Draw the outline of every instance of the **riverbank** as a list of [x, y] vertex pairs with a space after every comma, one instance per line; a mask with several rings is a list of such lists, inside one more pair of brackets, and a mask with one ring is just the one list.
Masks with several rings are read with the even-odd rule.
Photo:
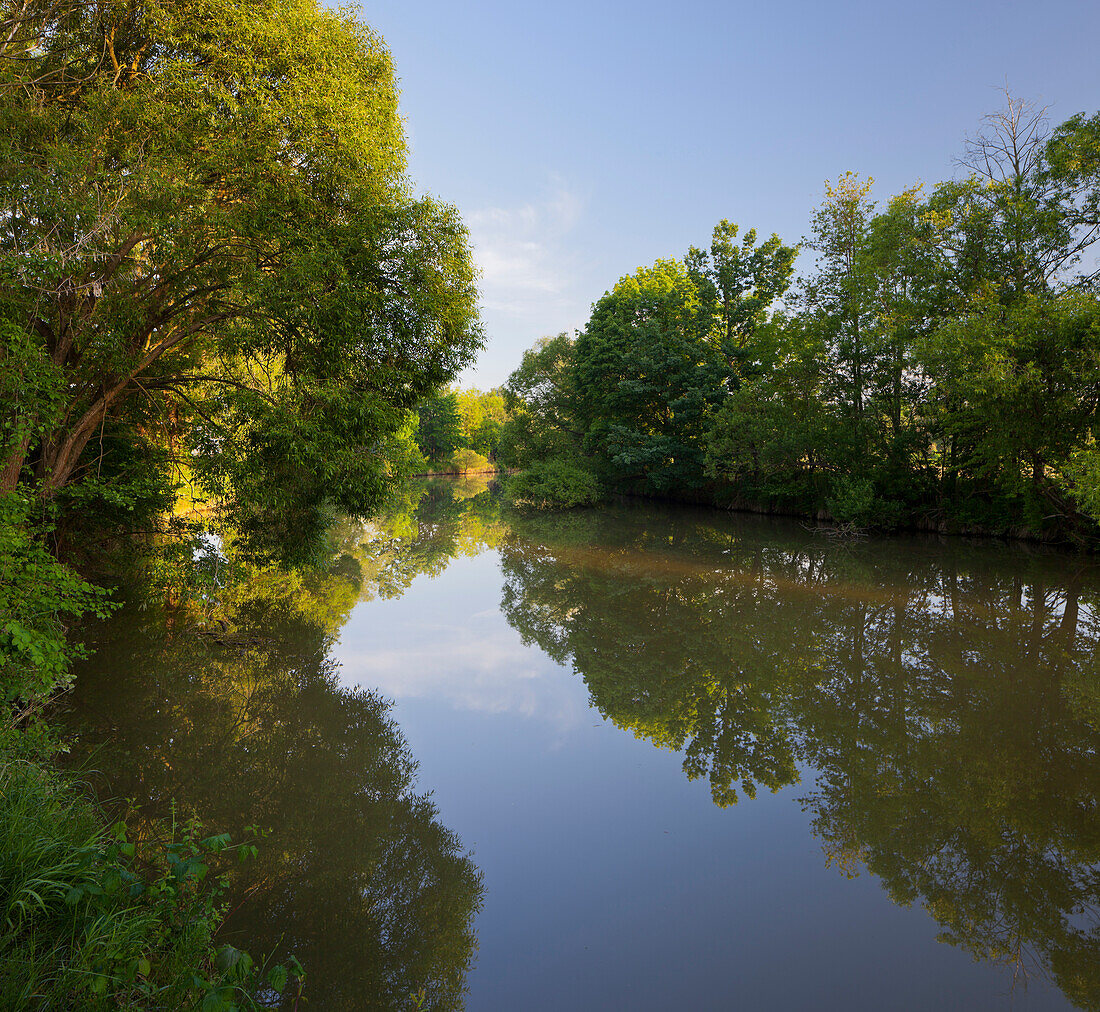
[[826, 508], [804, 509], [775, 503], [765, 504], [751, 500], [725, 489], [712, 488], [663, 494], [631, 490], [614, 493], [630, 500], [662, 502], [708, 508], [721, 511], [810, 521], [818, 526], [857, 531], [871, 531], [888, 536], [894, 533], [928, 533], [951, 537], [987, 538], [992, 540], [1017, 541], [1071, 548], [1090, 553], [1100, 551], [1100, 543], [1095, 539], [1062, 527], [1037, 530], [1024, 524], [1005, 523], [996, 525], [952, 518], [924, 515], [896, 518], [887, 526], [872, 523], [858, 524], [835, 516]]
[[515, 469], [501, 468], [490, 468], [486, 469], [454, 470], [440, 470], [424, 471], [415, 473], [410, 477], [417, 478], [446, 477], [464, 477], [472, 475], [491, 475], [515, 473]]
[[250, 996], [264, 986], [285, 984], [285, 970], [262, 977], [248, 955], [214, 941], [222, 919], [220, 878], [208, 872], [233, 852], [228, 837], [205, 835], [199, 822], [163, 824], [163, 835], [130, 834], [123, 823], [112, 824], [81, 778], [56, 766], [56, 746], [44, 734], [25, 734], [11, 727], [0, 730], [0, 893], [7, 918], [0, 957], [0, 1007], [6, 1010], [80, 1008], [95, 1012], [160, 1008], [257, 1009]]

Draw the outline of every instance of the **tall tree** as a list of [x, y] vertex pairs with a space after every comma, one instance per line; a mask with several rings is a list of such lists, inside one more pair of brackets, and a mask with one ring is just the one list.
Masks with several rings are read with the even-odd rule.
[[837, 398], [844, 404], [850, 419], [854, 448], [860, 453], [865, 441], [863, 422], [868, 380], [868, 361], [867, 332], [872, 305], [871, 294], [873, 287], [868, 276], [868, 265], [864, 256], [874, 205], [870, 198], [873, 179], [861, 181], [856, 173], [847, 172], [834, 184], [826, 183], [825, 200], [812, 219], [811, 248], [818, 252], [817, 275], [805, 285], [808, 303], [827, 320], [834, 337], [834, 367], [840, 382]]
[[775, 301], [783, 296], [790, 286], [798, 247], [784, 246], [776, 233], [758, 246], [756, 229], [749, 229], [736, 244], [739, 226], [724, 218], [713, 230], [709, 252], [692, 246], [684, 258], [688, 274], [698, 287], [701, 305], [700, 324], [702, 336], [709, 336], [717, 326], [720, 346], [735, 375], [745, 369], [749, 344]]
[[604, 461], [611, 477], [622, 482], [643, 482], [654, 491], [697, 484], [703, 475], [703, 437], [709, 412], [723, 397], [728, 367], [712, 334], [700, 340], [697, 327], [701, 306], [698, 289], [680, 260], [662, 260], [621, 280], [595, 304], [590, 321], [576, 343], [578, 412], [586, 433], [586, 446]]
[[524, 353], [521, 363], [510, 375], [502, 391], [509, 416], [501, 434], [501, 443], [506, 462], [514, 466], [526, 466], [538, 460], [579, 453], [580, 433], [576, 419], [575, 364], [575, 341], [564, 332], [554, 337], [544, 337]]
[[586, 432], [586, 445], [605, 461], [612, 479], [629, 482], [643, 481], [652, 492], [696, 486], [704, 481], [705, 438], [714, 411], [743, 378], [761, 370], [762, 352], [753, 342], [775, 300], [788, 289], [797, 248], [784, 246], [775, 235], [758, 246], [756, 230], [749, 230], [737, 244], [738, 226], [725, 219], [715, 227], [709, 252], [692, 247], [682, 261], [664, 259], [621, 280], [597, 304], [575, 350], [579, 421]]
[[420, 396], [454, 376], [480, 344], [473, 275], [464, 227], [452, 207], [410, 195], [391, 59], [380, 37], [348, 13], [325, 10], [314, 0], [100, 0], [86, 5], [30, 1], [0, 56], [0, 373], [27, 378], [27, 397], [3, 403], [0, 490], [25, 484], [45, 503], [96, 471], [97, 454], [90, 445], [143, 401], [161, 420], [171, 415], [183, 422], [184, 455], [259, 540], [272, 519], [293, 517], [289, 527], [299, 531], [322, 523], [324, 502], [355, 513], [372, 510], [389, 485], [385, 446]]
[[430, 394], [417, 407], [418, 422], [417, 441], [421, 451], [430, 461], [443, 462], [458, 448], [464, 444], [458, 396], [453, 390], [444, 390]]

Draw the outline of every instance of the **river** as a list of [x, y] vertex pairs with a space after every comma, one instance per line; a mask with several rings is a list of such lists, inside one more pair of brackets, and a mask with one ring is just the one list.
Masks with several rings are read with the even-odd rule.
[[188, 602], [136, 597], [101, 630], [65, 704], [74, 764], [132, 820], [176, 814], [240, 836], [252, 825], [264, 831], [257, 860], [230, 875], [228, 937], [256, 952], [296, 953], [308, 970], [309, 1009], [629, 1010], [714, 1009], [1100, 1009], [1100, 567], [1094, 559], [1045, 548], [923, 536], [836, 541], [795, 522], [633, 502], [559, 514], [513, 513], [482, 482], [439, 479], [411, 487], [404, 503], [378, 522], [337, 524], [332, 565], [321, 574], [252, 573], [234, 583], [214, 569], [209, 589]]

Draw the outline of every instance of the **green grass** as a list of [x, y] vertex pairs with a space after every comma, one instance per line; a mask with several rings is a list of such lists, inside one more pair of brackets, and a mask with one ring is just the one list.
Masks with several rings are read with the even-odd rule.
[[253, 994], [285, 986], [288, 975], [284, 967], [257, 967], [246, 953], [213, 942], [222, 915], [218, 903], [222, 883], [210, 869], [232, 849], [247, 857], [253, 847], [233, 848], [225, 835], [201, 839], [198, 825], [171, 826], [165, 839], [134, 844], [122, 824], [109, 827], [89, 793], [75, 778], [43, 762], [20, 733], [5, 730], [0, 733], [0, 1008], [7, 1010], [161, 1010], [194, 1009], [210, 1012], [257, 1008]]

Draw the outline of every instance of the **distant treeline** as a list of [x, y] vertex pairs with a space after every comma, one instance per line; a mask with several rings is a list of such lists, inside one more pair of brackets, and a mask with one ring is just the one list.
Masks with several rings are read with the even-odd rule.
[[[879, 206], [871, 199], [871, 182], [849, 172], [827, 187], [801, 246], [720, 222], [709, 246], [626, 275], [597, 301], [583, 333], [541, 340], [524, 358], [503, 391], [511, 416], [502, 435], [514, 465], [599, 480], [603, 488], [822, 516], [860, 526], [914, 525], [1092, 539], [1100, 513], [1100, 451], [1096, 442], [1100, 376], [1100, 312], [1094, 242], [1100, 237], [1100, 115], [1078, 115], [1049, 130], [1041, 108], [1010, 98], [1005, 109], [986, 118], [960, 159], [965, 175], [929, 188], [913, 186]], [[817, 255], [808, 275], [795, 279], [795, 259], [803, 246]]]
[[496, 469], [501, 436], [507, 417], [502, 391], [459, 390], [447, 388], [427, 397], [417, 407], [413, 429], [416, 449], [413, 455], [417, 469], [422, 471], [463, 473]]

